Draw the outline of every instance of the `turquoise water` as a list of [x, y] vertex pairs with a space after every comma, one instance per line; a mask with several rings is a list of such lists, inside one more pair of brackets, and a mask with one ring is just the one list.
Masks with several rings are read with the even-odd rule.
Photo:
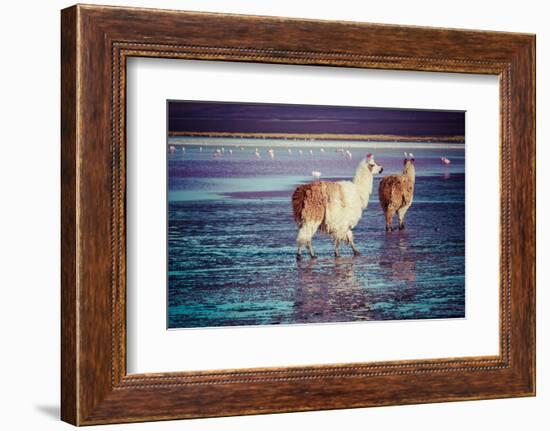
[[[356, 243], [362, 254], [355, 258], [347, 246], [342, 247], [342, 257], [334, 259], [331, 239], [318, 233], [312, 241], [319, 259], [295, 261], [296, 226], [293, 221], [290, 196], [297, 185], [312, 181], [311, 170], [321, 171], [323, 180], [351, 179], [360, 158], [367, 152], [374, 153], [378, 163], [384, 166], [384, 175], [399, 172], [403, 162], [403, 149], [350, 148], [352, 160], [346, 159], [333, 148], [325, 147], [324, 153], [310, 143], [301, 156], [297, 153], [298, 143], [291, 143], [292, 155], [286, 148], [256, 145], [252, 148], [225, 146], [223, 155], [213, 157], [214, 147], [187, 145], [184, 153], [179, 147], [168, 158], [168, 327], [174, 328], [211, 327], [221, 326], [444, 318], [461, 318], [465, 316], [464, 256], [465, 176], [464, 153], [463, 149], [409, 149], [415, 153], [417, 174], [414, 202], [407, 215], [405, 231], [385, 232], [383, 214], [378, 203], [377, 188], [381, 176], [377, 176], [369, 205], [354, 232]], [[453, 164], [444, 167], [439, 159], [442, 155], [450, 158]], [[274, 160], [266, 151], [274, 147]], [[262, 159], [253, 154], [257, 146]]]

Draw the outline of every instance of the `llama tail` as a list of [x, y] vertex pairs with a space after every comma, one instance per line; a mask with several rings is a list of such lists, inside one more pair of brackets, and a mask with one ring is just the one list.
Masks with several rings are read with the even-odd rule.
[[379, 186], [379, 191], [378, 195], [380, 204], [383, 210], [386, 211], [390, 205], [395, 203], [396, 183], [398, 186], [398, 179], [394, 176], [387, 176], [380, 181]]
[[385, 179], [389, 177], [385, 177], [380, 181], [379, 186], [378, 194], [379, 202], [383, 210], [385, 211], [387, 207], [389, 202], [388, 195], [388, 184], [387, 186], [388, 181]]
[[296, 188], [292, 196], [292, 204], [294, 220], [296, 224], [301, 225], [302, 221], [302, 215], [305, 205], [308, 187], [310, 185], [303, 185]]

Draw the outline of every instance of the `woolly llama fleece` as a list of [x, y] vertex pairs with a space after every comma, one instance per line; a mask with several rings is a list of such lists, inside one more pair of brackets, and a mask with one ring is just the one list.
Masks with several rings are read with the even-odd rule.
[[297, 187], [292, 196], [292, 203], [294, 219], [299, 229], [297, 237], [297, 260], [301, 259], [301, 250], [305, 245], [312, 259], [316, 258], [312, 244], [312, 238], [318, 230], [331, 236], [334, 241], [334, 256], [339, 257], [340, 242], [344, 241], [349, 244], [355, 256], [360, 254], [354, 243], [352, 229], [356, 226], [368, 204], [373, 186], [373, 175], [383, 172], [383, 167], [376, 163], [372, 154], [368, 154], [366, 158], [359, 163], [352, 181], [339, 181], [335, 182], [317, 181]]

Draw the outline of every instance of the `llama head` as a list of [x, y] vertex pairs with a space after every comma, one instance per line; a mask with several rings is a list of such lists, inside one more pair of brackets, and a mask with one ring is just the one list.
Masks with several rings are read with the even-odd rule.
[[362, 163], [366, 163], [366, 166], [373, 175], [375, 174], [382, 173], [383, 171], [383, 166], [379, 165], [375, 162], [374, 157], [370, 152], [366, 157]]
[[415, 160], [414, 155], [411, 153], [405, 153], [404, 165], [403, 172], [404, 175], [414, 176], [415, 174], [415, 168], [414, 164]]
[[383, 172], [383, 167], [375, 162], [373, 155], [369, 153], [366, 158], [362, 159], [357, 167], [353, 181], [354, 184], [359, 187], [360, 192], [362, 199], [365, 203], [364, 207], [366, 207], [366, 203], [368, 202], [368, 196], [372, 193], [373, 177], [374, 175]]

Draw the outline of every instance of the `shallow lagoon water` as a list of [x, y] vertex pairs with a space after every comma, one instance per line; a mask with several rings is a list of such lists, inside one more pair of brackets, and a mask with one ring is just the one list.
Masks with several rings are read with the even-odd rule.
[[[354, 158], [348, 161], [332, 147], [325, 146], [325, 152], [311, 144], [298, 155], [299, 142], [290, 144], [292, 155], [283, 147], [274, 147], [275, 158], [271, 159], [266, 150], [272, 147], [257, 145], [262, 158], [257, 160], [252, 147], [240, 148], [237, 141], [237, 147], [225, 146], [223, 156], [213, 158], [213, 147], [186, 144], [185, 153], [180, 148], [168, 157], [168, 328], [178, 328], [415, 319], [446, 318], [461, 318], [465, 316], [465, 219], [464, 197], [465, 191], [464, 151], [460, 149], [410, 149], [416, 156], [416, 183], [414, 201], [406, 217], [406, 230], [387, 233], [377, 191], [380, 175], [376, 177], [370, 202], [354, 232], [361, 256], [353, 257], [349, 247], [342, 245], [342, 257], [334, 259], [332, 239], [319, 233], [312, 240], [319, 259], [295, 261], [297, 229], [293, 221], [290, 196], [297, 185], [312, 181], [311, 170], [321, 171], [323, 180], [351, 179], [359, 160], [368, 152], [374, 153], [378, 163], [384, 166], [384, 175], [401, 171], [404, 148], [370, 149], [367, 142], [363, 148], [350, 148]], [[444, 155], [451, 159], [451, 166], [443, 166], [438, 158]]]

